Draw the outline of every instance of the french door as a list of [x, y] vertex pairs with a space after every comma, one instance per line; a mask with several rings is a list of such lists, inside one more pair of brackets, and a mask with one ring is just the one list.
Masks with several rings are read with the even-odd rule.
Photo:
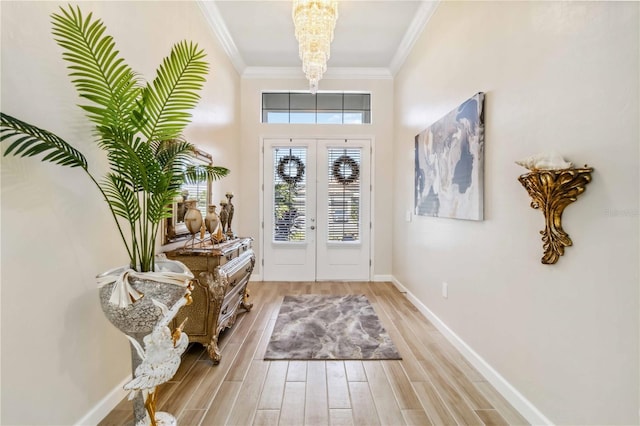
[[264, 139], [264, 169], [263, 279], [269, 281], [368, 280], [370, 275], [370, 156], [371, 152], [370, 141], [366, 139], [329, 140], [325, 139]]

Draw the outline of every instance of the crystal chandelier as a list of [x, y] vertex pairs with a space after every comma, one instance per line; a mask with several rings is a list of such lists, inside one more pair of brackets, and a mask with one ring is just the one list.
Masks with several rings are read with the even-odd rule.
[[294, 0], [292, 14], [295, 27], [295, 36], [299, 43], [299, 55], [303, 63], [303, 70], [310, 84], [310, 93], [317, 93], [318, 83], [326, 70], [326, 63], [330, 56], [330, 44], [333, 39], [333, 32], [338, 15], [337, 6], [337, 0]]

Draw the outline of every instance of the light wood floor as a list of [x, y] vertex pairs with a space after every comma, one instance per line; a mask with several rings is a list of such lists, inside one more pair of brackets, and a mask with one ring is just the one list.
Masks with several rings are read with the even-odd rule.
[[[333, 283], [255, 282], [249, 286], [254, 307], [249, 313], [240, 314], [235, 325], [224, 332], [221, 339], [222, 361], [218, 366], [213, 366], [202, 346], [194, 343], [187, 351], [180, 368], [173, 380], [162, 386], [159, 394], [158, 409], [177, 416], [179, 425], [389, 425], [482, 425], [527, 424], [526, 420], [481, 376], [410, 302], [389, 283]], [[263, 361], [263, 357], [283, 296], [289, 294], [365, 294], [403, 357], [403, 361]], [[132, 422], [132, 404], [124, 399], [99, 425], [120, 425]]]

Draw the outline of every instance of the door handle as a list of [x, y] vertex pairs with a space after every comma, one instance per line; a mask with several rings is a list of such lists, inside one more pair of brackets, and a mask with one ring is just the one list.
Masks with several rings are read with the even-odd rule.
[[311, 230], [315, 230], [315, 226], [311, 226], [310, 228]]

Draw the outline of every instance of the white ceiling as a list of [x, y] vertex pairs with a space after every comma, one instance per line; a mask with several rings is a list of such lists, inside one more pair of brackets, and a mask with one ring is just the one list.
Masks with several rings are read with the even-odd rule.
[[[420, 34], [437, 5], [438, 1], [408, 0], [339, 0], [339, 16], [334, 33], [334, 40], [331, 45], [331, 55], [326, 76], [339, 75], [363, 76], [367, 75], [392, 76], [398, 70], [416, 39]], [[200, 0], [200, 5], [211, 26], [239, 73], [243, 75], [294, 75], [302, 73], [291, 13], [292, 0], [224, 0], [206, 1]]]

